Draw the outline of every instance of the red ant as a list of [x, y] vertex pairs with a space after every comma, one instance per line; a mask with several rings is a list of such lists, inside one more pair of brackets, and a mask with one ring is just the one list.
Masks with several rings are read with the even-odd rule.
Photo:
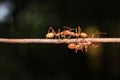
[[88, 45], [89, 47], [92, 43], [93, 42], [85, 41], [87, 42], [82, 42], [70, 43], [68, 45], [69, 50], [70, 49], [74, 49], [76, 54], [78, 50], [84, 51], [83, 50], [84, 48], [87, 53]]
[[[80, 37], [85, 38], [89, 35], [85, 34], [87, 33], [81, 32], [81, 29], [79, 25], [77, 30], [77, 28], [75, 28], [76, 33], [75, 31], [75, 33], [71, 31], [75, 29], [73, 28], [74, 29], [64, 26], [62, 27], [66, 28], [66, 30], [63, 30], [61, 33], [59, 28], [58, 30], [58, 33], [56, 33], [52, 27], [50, 27], [47, 34], [46, 33], [46, 38], [51, 38], [58, 37], [60, 40], [60, 36], [64, 38], [69, 37], [67, 38], [76, 37]], [[49, 31], [52, 30], [51, 32]]]

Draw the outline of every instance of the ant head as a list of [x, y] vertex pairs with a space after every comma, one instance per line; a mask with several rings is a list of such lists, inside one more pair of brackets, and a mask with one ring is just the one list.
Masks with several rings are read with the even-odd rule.
[[54, 37], [54, 33], [50, 32], [51, 33], [46, 34], [46, 38], [53, 38]]
[[68, 48], [71, 49], [75, 49], [76, 48], [76, 44], [74, 43], [69, 43]]

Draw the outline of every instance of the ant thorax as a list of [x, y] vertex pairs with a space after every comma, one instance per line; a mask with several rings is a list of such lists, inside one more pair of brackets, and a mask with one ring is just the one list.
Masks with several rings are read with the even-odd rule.
[[73, 35], [75, 33], [68, 30], [65, 30], [61, 32], [61, 35], [70, 36], [68, 35]]
[[73, 37], [78, 37], [76, 38], [80, 37], [80, 34], [76, 33], [75, 33], [74, 32]]
[[70, 31], [66, 30], [63, 31], [59, 34], [67, 36], [70, 35]]

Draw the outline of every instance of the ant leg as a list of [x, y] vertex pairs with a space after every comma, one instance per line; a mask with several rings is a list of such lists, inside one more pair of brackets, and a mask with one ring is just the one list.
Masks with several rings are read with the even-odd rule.
[[91, 36], [91, 38], [93, 38], [97, 35], [95, 34], [98, 34], [98, 31], [96, 31], [94, 35], [93, 33]]
[[53, 29], [54, 28], [50, 27], [49, 26], [48, 33], [51, 32], [49, 31]]
[[50, 27], [49, 30], [52, 30], [53, 34], [54, 32], [55, 38], [57, 34], [56, 33], [52, 27]]
[[79, 42], [77, 43], [79, 46], [79, 50], [81, 50], [83, 52], [84, 45], [82, 45], [84, 44]]
[[96, 38], [99, 38], [100, 34], [105, 34], [103, 33], [98, 32], [100, 31], [96, 31], [93, 37], [96, 36]]
[[85, 47], [85, 51], [87, 52], [88, 47], [87, 43], [84, 47]]
[[56, 33], [52, 27], [50, 27], [48, 31], [49, 33], [51, 29], [54, 34], [56, 34]]
[[66, 37], [64, 33], [63, 38], [64, 40]]
[[92, 33], [91, 38], [94, 38], [95, 35], [93, 34]]
[[101, 34], [106, 34], [108, 33], [99, 32], [98, 34], [98, 38], [99, 38]]
[[79, 50], [75, 49], [75, 53], [79, 52], [77, 51]]
[[[97, 32], [94, 34], [92, 34], [91, 37], [92, 38], [96, 37], [95, 36], [95, 35]], [[95, 46], [93, 40], [90, 42], [92, 42], [92, 46]]]
[[[95, 48], [99, 46], [101, 44], [98, 42], [93, 42], [92, 46]], [[99, 38], [99, 34], [100, 35], [99, 31], [96, 31], [95, 36], [96, 34], [96, 38]]]
[[80, 34], [82, 30], [81, 29], [79, 25], [78, 27], [78, 34]]
[[58, 29], [58, 36], [57, 34], [59, 40], [60, 38], [60, 29]]
[[79, 38], [77, 30], [77, 28], [75, 28], [75, 35], [74, 36], [78, 38]]
[[78, 28], [78, 33], [80, 37], [80, 35], [82, 30], [81, 29], [79, 25]]
[[71, 36], [72, 35], [68, 36], [68, 39], [72, 38], [71, 37]]
[[60, 36], [64, 39], [66, 38], [66, 37], [64, 33]]
[[98, 37], [99, 39], [99, 35], [100, 35], [98, 31], [97, 30], [95, 34], [97, 39]]

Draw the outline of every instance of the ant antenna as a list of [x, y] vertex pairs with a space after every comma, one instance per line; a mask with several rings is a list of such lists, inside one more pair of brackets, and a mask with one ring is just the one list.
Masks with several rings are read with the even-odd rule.
[[79, 25], [78, 27], [78, 31], [77, 31], [79, 35], [81, 33], [81, 29]]
[[56, 34], [53, 28], [51, 27], [49, 27], [48, 33], [49, 33], [51, 29], [53, 33]]
[[66, 27], [68, 26], [63, 26], [63, 28], [65, 28], [69, 30], [74, 30], [74, 28]]

